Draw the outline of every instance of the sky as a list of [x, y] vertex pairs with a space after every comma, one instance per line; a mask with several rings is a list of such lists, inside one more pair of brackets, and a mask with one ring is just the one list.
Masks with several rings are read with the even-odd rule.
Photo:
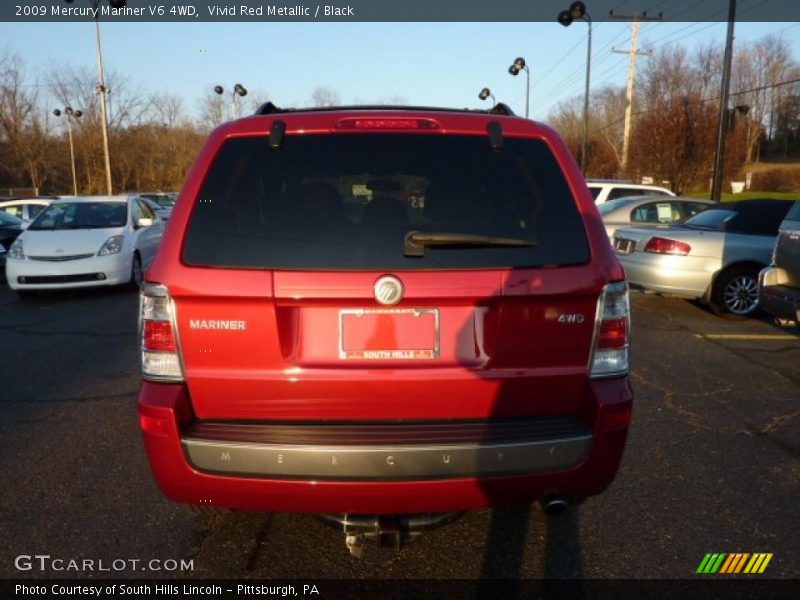
[[[582, 21], [565, 28], [555, 23], [106, 23], [101, 25], [106, 70], [124, 74], [139, 93], [166, 92], [181, 97], [188, 114], [197, 115], [200, 96], [217, 84], [231, 90], [236, 82], [281, 106], [306, 106], [315, 87], [322, 84], [336, 91], [345, 103], [373, 103], [399, 97], [406, 104], [478, 108], [487, 104], [478, 99], [479, 90], [487, 85], [498, 101], [507, 102], [518, 115], [525, 113], [525, 77], [508, 75], [508, 67], [518, 55], [525, 58], [531, 70], [530, 117], [543, 120], [559, 101], [583, 93], [587, 28]], [[0, 23], [0, 50], [20, 55], [31, 70], [29, 84], [46, 85], [46, 74], [60, 64], [96, 69], [94, 23], [5, 23]], [[611, 53], [612, 48], [627, 50], [630, 42], [630, 24], [618, 22], [599, 22], [593, 26], [592, 88], [626, 84], [628, 55]], [[673, 41], [690, 47], [712, 41], [725, 44], [726, 23], [646, 23], [642, 26], [640, 47], [656, 49]], [[770, 33], [779, 33], [794, 43], [793, 52], [800, 60], [800, 23], [736, 23], [736, 41], [752, 41]]]

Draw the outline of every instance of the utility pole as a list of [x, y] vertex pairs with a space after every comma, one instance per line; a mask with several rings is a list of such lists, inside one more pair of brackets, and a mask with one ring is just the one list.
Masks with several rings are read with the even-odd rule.
[[96, 50], [98, 71], [99, 83], [96, 87], [96, 93], [100, 94], [101, 114], [101, 128], [104, 154], [104, 158], [106, 181], [106, 190], [108, 197], [113, 195], [109, 146], [108, 122], [106, 100], [107, 89], [105, 83], [105, 78], [100, 34], [99, 19], [95, 16], [96, 42]]
[[624, 20], [631, 20], [631, 42], [629, 51], [612, 49], [612, 53], [623, 54], [629, 54], [629, 63], [626, 93], [626, 105], [624, 117], [623, 147], [621, 161], [621, 168], [623, 172], [627, 172], [628, 158], [629, 154], [632, 119], [633, 93], [636, 74], [637, 56], [651, 56], [653, 52], [646, 50], [638, 51], [638, 44], [641, 21], [659, 21], [663, 19], [661, 13], [656, 17], [648, 17], [646, 13], [630, 15], [615, 15], [610, 11], [610, 18]]
[[725, 140], [727, 132], [728, 116], [728, 105], [734, 32], [736, 8], [736, 0], [730, 0], [729, 5], [727, 33], [721, 87], [717, 145], [716, 149], [712, 182], [711, 199], [716, 202], [720, 201], [723, 178], [725, 147]]
[[71, 172], [73, 183], [73, 195], [78, 196], [77, 183], [75, 161], [75, 156], [71, 122], [70, 116], [68, 114], [67, 120], [67, 124], [69, 144], [70, 151], [71, 165]]

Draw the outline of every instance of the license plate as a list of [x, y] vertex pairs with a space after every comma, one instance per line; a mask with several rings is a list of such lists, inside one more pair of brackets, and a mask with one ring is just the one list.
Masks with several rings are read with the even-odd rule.
[[429, 360], [439, 357], [439, 310], [434, 308], [413, 308], [387, 309], [348, 309], [339, 311], [339, 359], [350, 360]]
[[615, 242], [614, 247], [617, 254], [626, 255], [631, 253], [635, 250], [636, 241], [623, 238], [615, 238]]

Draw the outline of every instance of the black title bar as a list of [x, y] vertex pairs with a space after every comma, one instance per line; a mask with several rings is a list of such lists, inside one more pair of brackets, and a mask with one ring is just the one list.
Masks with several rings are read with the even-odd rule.
[[[69, 3], [64, 0], [3, 0], [0, 4], [0, 20], [8, 22], [45, 22], [101, 20], [115, 22], [519, 22], [541, 22], [556, 23], [558, 14], [570, 6], [571, 0], [352, 0], [327, 3], [299, 1], [273, 4], [267, 0], [128, 0], [123, 8], [113, 8], [108, 0], [75, 0]], [[727, 20], [729, 0], [705, 0], [690, 3], [680, 0], [631, 0], [586, 0], [584, 4], [591, 19], [596, 22], [640, 17], [648, 20], [659, 19], [665, 22], [715, 22]], [[796, 0], [737, 0], [736, 20], [742, 22], [800, 22], [800, 3]]]

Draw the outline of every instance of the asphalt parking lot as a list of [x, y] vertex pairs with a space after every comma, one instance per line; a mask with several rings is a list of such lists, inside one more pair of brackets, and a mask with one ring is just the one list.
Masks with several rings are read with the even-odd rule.
[[800, 539], [797, 513], [800, 484], [800, 329], [778, 329], [764, 321], [727, 321], [687, 301], [633, 294], [633, 383], [636, 394], [634, 421], [621, 470], [611, 489], [561, 517], [546, 518], [538, 508], [520, 507], [470, 513], [450, 526], [431, 532], [399, 552], [368, 548], [361, 560], [349, 556], [341, 534], [307, 515], [234, 512], [217, 519], [199, 517], [163, 498], [151, 479], [137, 428], [135, 398], [139, 380], [136, 343], [137, 297], [133, 291], [112, 290], [50, 295], [22, 302], [6, 287], [0, 287], [0, 474], [0, 576], [89, 576], [93, 573], [18, 572], [13, 565], [16, 555], [40, 553], [65, 558], [116, 559], [194, 559], [192, 573], [122, 571], [115, 575], [282, 578], [421, 578], [538, 577], [690, 578], [706, 552], [774, 552], [768, 571], [772, 577], [800, 578]]

